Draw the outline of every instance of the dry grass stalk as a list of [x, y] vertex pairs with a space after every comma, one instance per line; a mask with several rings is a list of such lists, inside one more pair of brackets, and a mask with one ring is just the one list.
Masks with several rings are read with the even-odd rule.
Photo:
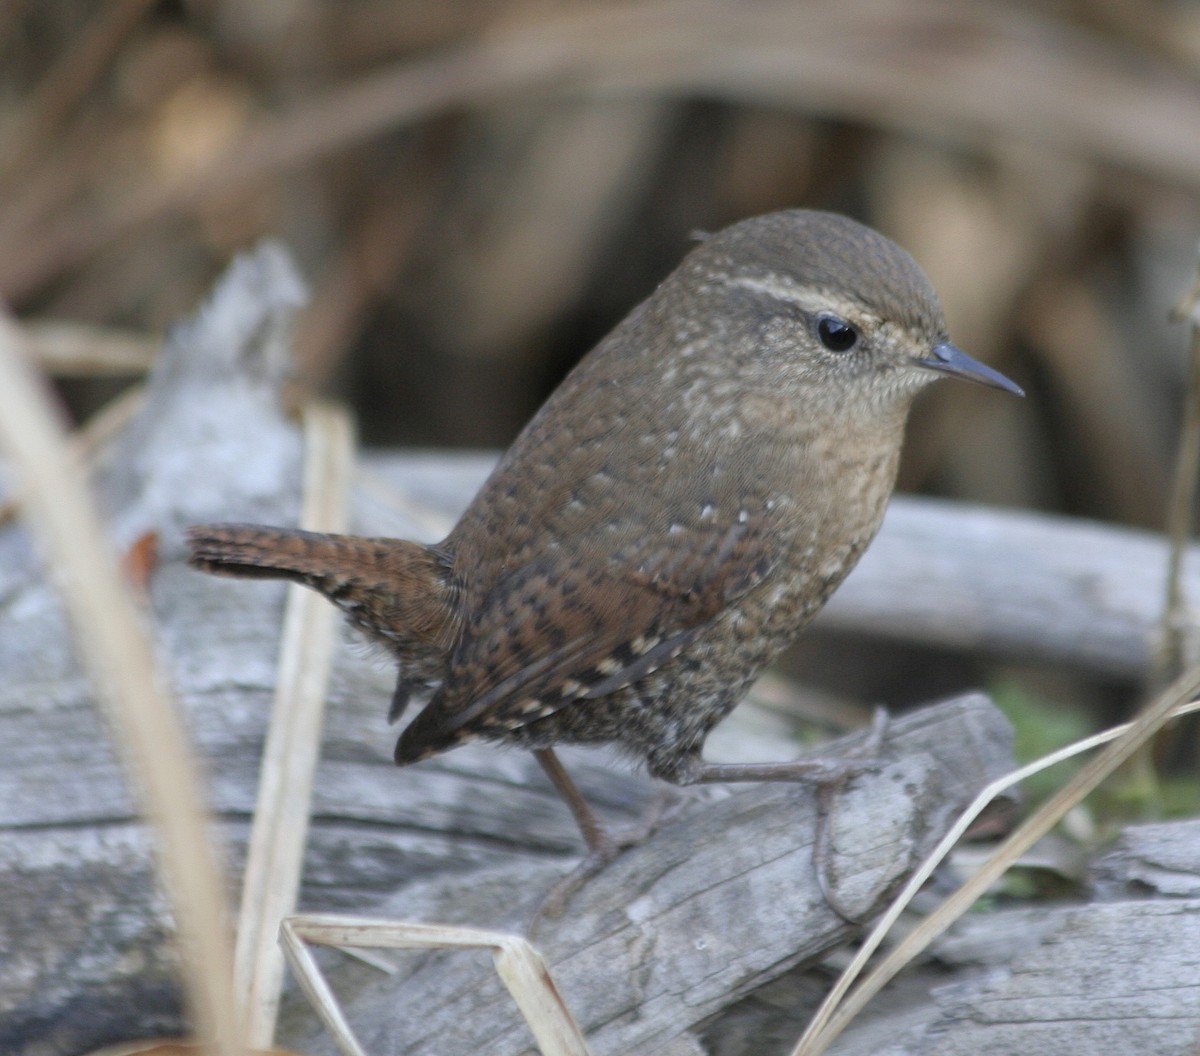
[[[295, 910], [299, 890], [312, 787], [318, 759], [326, 694], [335, 641], [336, 611], [314, 592], [293, 585], [289, 590], [283, 625], [278, 679], [264, 748], [258, 795], [247, 856], [234, 967], [235, 990], [243, 1001], [248, 1043], [262, 1048], [272, 1045], [283, 980], [284, 961], [279, 945], [279, 923]], [[345, 532], [347, 491], [353, 458], [353, 429], [346, 413], [334, 405], [316, 404], [304, 408], [306, 463], [300, 528], [322, 532]]]
[[138, 334], [60, 320], [34, 320], [25, 324], [27, 345], [31, 354], [42, 369], [54, 376], [87, 376], [142, 375], [152, 367], [160, 346], [160, 340]]
[[[901, 893], [895, 911], [890, 911], [864, 946], [865, 953], [856, 960], [814, 1018], [793, 1051], [791, 1056], [819, 1056], [883, 987], [968, 909], [1012, 864], [1100, 784], [1147, 743], [1166, 722], [1200, 707], [1200, 666], [1179, 677], [1131, 723], [1054, 754], [1002, 779], [1004, 788], [1034, 772], [1115, 735], [1108, 747], [1031, 815], [994, 851], [977, 871], [893, 949], [843, 1003], [838, 1004], [858, 970], [878, 944], [907, 901], [954, 842], [949, 835]], [[951, 833], [959, 833], [997, 792], [988, 788]]]
[[306, 993], [345, 1056], [367, 1056], [354, 1036], [305, 942], [349, 948], [419, 949], [484, 948], [492, 950], [496, 972], [509, 991], [530, 1028], [543, 1056], [591, 1056], [579, 1027], [558, 990], [540, 953], [521, 936], [479, 929], [327, 915], [290, 918], [285, 924], [282, 932], [285, 951]]
[[137, 608], [110, 549], [105, 544], [105, 532], [87, 494], [82, 471], [55, 416], [50, 399], [29, 364], [21, 332], [10, 320], [0, 317], [0, 447], [11, 458], [24, 483], [24, 506], [62, 588], [62, 598], [83, 658], [106, 709], [146, 816], [156, 829], [160, 847], [159, 866], [176, 916], [186, 997], [195, 1031], [225, 1056], [241, 1053], [241, 1030], [230, 984], [232, 960], [222, 885], [209, 837], [209, 823], [196, 765]]

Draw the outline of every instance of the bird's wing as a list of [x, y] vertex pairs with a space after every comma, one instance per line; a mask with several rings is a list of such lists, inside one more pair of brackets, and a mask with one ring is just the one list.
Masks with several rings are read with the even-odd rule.
[[606, 548], [594, 537], [542, 553], [530, 563], [507, 572], [490, 589], [470, 618], [441, 689], [402, 735], [396, 750], [397, 762], [409, 762], [436, 753], [481, 732], [517, 729], [568, 706], [580, 706], [640, 680], [679, 653], [714, 617], [768, 574], [775, 558], [762, 537], [770, 529], [769, 518], [751, 517], [734, 507], [724, 523], [717, 519], [687, 526], [687, 540], [675, 538], [680, 530], [670, 525], [652, 538], [640, 537], [623, 547]]

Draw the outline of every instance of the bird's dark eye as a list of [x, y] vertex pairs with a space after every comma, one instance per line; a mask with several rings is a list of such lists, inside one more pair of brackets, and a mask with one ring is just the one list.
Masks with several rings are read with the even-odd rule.
[[856, 329], [838, 317], [826, 315], [817, 320], [817, 334], [824, 347], [831, 351], [840, 353], [848, 351], [857, 343], [859, 335]]

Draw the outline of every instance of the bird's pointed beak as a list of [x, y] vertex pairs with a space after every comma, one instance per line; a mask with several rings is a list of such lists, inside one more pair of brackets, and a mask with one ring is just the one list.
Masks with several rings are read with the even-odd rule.
[[1007, 391], [1018, 396], [1024, 396], [1024, 391], [1007, 377], [997, 371], [974, 359], [952, 344], [947, 341], [935, 345], [928, 356], [916, 358], [913, 362], [922, 367]]

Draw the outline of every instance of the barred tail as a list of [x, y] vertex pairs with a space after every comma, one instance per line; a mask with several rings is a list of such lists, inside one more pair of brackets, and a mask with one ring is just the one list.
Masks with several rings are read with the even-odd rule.
[[448, 559], [441, 551], [409, 541], [326, 534], [248, 524], [218, 524], [189, 527], [190, 562], [195, 568], [215, 574], [249, 578], [283, 578], [317, 590], [344, 611], [352, 623], [399, 655], [417, 661], [426, 656], [443, 655], [457, 634], [457, 590], [451, 579]]
[[352, 538], [249, 524], [226, 523], [190, 527], [186, 533], [191, 550], [190, 563], [193, 567], [214, 574], [250, 578], [281, 578], [299, 582], [325, 593], [334, 587], [334, 573], [357, 561]]

